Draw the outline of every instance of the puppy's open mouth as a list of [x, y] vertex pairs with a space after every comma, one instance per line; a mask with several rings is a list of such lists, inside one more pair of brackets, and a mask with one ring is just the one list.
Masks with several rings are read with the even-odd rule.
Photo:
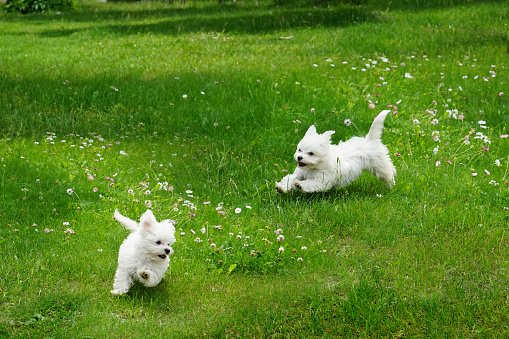
[[298, 162], [298, 166], [301, 167], [307, 166], [306, 165], [306, 164], [302, 162]]
[[165, 259], [167, 256], [163, 254], [159, 255], [158, 255], [161, 259]]

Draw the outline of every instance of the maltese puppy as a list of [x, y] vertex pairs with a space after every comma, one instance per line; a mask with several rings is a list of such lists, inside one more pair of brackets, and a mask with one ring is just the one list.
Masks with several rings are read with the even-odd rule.
[[323, 192], [335, 187], [341, 188], [347, 186], [355, 180], [366, 170], [385, 182], [390, 189], [395, 183], [396, 170], [390, 158], [388, 148], [381, 142], [381, 138], [384, 121], [390, 110], [383, 110], [375, 119], [366, 137], [354, 137], [345, 142], [341, 142], [337, 145], [331, 145], [331, 137], [336, 131], [327, 131], [322, 134], [318, 134], [314, 125], [309, 128], [297, 147], [294, 157], [298, 165], [293, 174], [286, 175], [280, 182], [276, 182], [276, 187], [279, 192], [286, 193], [292, 189], [296, 189], [305, 192]]
[[132, 232], [124, 241], [121, 245], [119, 250], [118, 267], [115, 276], [113, 287], [112, 294], [119, 295], [126, 294], [135, 280], [140, 282], [147, 287], [152, 287], [157, 285], [162, 279], [169, 265], [169, 256], [174, 253], [172, 246], [176, 240], [174, 236], [175, 230], [173, 223], [169, 220], [165, 220], [159, 223], [156, 220], [151, 210], [148, 209], [141, 217], [140, 224], [122, 215], [115, 209], [114, 218]]

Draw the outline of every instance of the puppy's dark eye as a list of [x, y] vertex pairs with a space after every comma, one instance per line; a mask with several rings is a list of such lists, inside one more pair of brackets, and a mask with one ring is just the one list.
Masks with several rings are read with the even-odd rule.
[[302, 152], [301, 149], [298, 149], [298, 152]]
[[156, 244], [159, 245], [163, 242], [160, 241], [157, 241]]
[[312, 152], [308, 152], [308, 155], [312, 155], [311, 156], [315, 154]]

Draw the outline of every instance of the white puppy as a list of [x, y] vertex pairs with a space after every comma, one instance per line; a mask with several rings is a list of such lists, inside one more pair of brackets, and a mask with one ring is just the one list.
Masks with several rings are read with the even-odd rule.
[[157, 222], [151, 210], [148, 209], [141, 217], [140, 224], [122, 215], [115, 209], [114, 218], [132, 232], [124, 241], [121, 245], [119, 250], [118, 267], [115, 276], [113, 287], [112, 294], [121, 295], [128, 292], [135, 279], [147, 287], [152, 287], [157, 285], [161, 280], [166, 272], [169, 265], [169, 258], [174, 252], [171, 246], [174, 244], [175, 240], [174, 234], [175, 230], [173, 223], [169, 220], [165, 220], [160, 223]]
[[390, 189], [395, 183], [396, 170], [390, 158], [388, 148], [381, 142], [381, 138], [385, 117], [390, 111], [385, 109], [375, 119], [366, 137], [354, 137], [345, 142], [341, 142], [337, 145], [331, 145], [331, 136], [336, 131], [327, 131], [322, 134], [317, 134], [315, 126], [310, 127], [298, 145], [294, 158], [299, 163], [293, 174], [286, 175], [280, 182], [276, 182], [276, 187], [279, 192], [286, 193], [292, 189], [296, 189], [306, 192], [321, 192], [336, 187], [340, 188], [348, 185], [355, 180], [366, 170], [387, 183]]

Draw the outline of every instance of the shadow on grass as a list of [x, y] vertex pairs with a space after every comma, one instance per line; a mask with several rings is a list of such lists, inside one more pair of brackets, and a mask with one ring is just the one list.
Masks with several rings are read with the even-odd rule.
[[[69, 21], [123, 20], [127, 18], [141, 21], [152, 20], [158, 22], [140, 23], [131, 23], [99, 24], [93, 28], [99, 30], [101, 34], [110, 33], [115, 35], [148, 34], [176, 35], [199, 32], [216, 32], [244, 34], [262, 34], [277, 31], [297, 28], [344, 27], [370, 21], [378, 20], [376, 16], [363, 7], [343, 6], [336, 8], [244, 8], [238, 8], [234, 10], [220, 8], [205, 12], [201, 9], [183, 10], [166, 9], [155, 12], [148, 11], [136, 12], [108, 11], [100, 12], [100, 16], [95, 18], [85, 13], [83, 20], [73, 14]], [[56, 37], [67, 36], [90, 28], [79, 29], [62, 27], [43, 31], [39, 35], [45, 37]]]
[[306, 193], [295, 191], [291, 192], [288, 194], [278, 194], [281, 198], [281, 200], [289, 202], [297, 201], [301, 201], [305, 203], [314, 203], [326, 200], [338, 200], [343, 203], [377, 198], [379, 196], [388, 194], [390, 190], [384, 183], [365, 171], [358, 179], [348, 186], [343, 188], [334, 188], [326, 192], [310, 193]]
[[462, 6], [473, 6], [483, 4], [501, 3], [506, 0], [395, 0], [391, 1], [383, 0], [370, 0], [369, 2], [372, 7], [382, 10], [399, 10], [416, 12], [430, 10], [443, 9]]

